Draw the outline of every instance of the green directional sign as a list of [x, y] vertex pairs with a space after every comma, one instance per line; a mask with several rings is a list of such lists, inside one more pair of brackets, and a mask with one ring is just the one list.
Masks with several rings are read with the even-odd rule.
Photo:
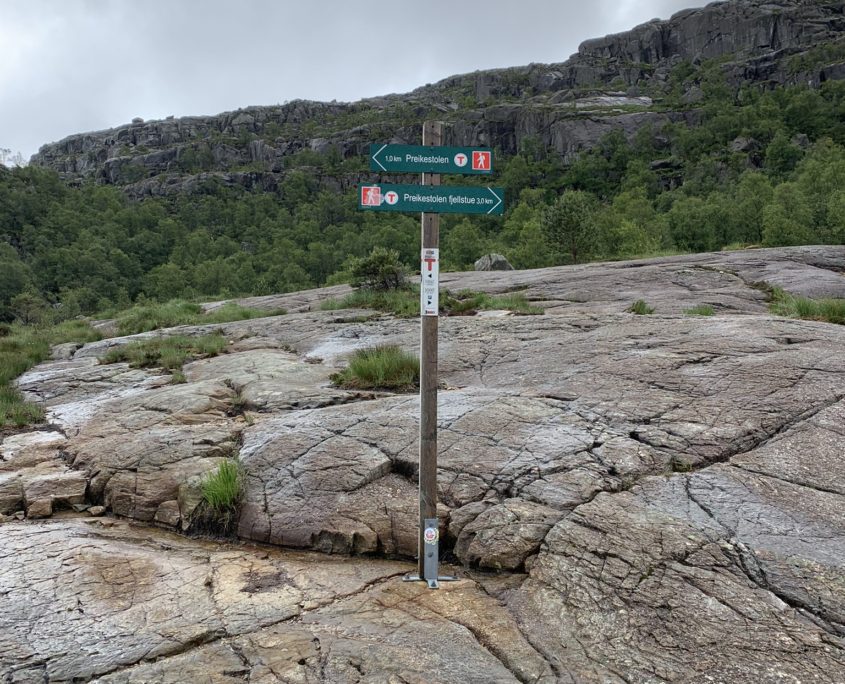
[[365, 185], [359, 187], [359, 209], [381, 211], [482, 214], [501, 215], [504, 210], [504, 192], [503, 188], [431, 186], [386, 184]]
[[489, 148], [413, 146], [407, 145], [372, 144], [370, 148], [370, 169], [374, 171], [389, 172], [422, 172], [452, 174], [492, 174], [493, 153]]

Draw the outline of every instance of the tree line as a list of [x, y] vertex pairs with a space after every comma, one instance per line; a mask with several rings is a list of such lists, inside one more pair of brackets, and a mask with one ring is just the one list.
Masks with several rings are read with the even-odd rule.
[[[700, 126], [670, 124], [658, 130], [644, 127], [630, 140], [614, 132], [570, 165], [532, 139], [525, 140], [519, 154], [499, 158], [497, 184], [508, 189], [505, 219], [444, 214], [440, 225], [443, 268], [467, 269], [483, 254], [500, 251], [518, 268], [757, 245], [845, 244], [845, 83], [827, 82], [820, 89], [794, 88], [728, 90], [718, 79], [705, 83]], [[118, 188], [95, 184], [67, 185], [52, 171], [35, 167], [0, 169], [0, 320], [60, 319], [109, 312], [143, 300], [204, 299], [291, 291], [348, 280], [351, 261], [379, 247], [395, 250], [412, 269], [418, 264], [419, 228], [417, 217], [358, 211], [355, 191], [339, 192], [324, 188], [310, 158], [309, 165], [289, 170], [275, 193], [208, 185], [203, 193], [132, 202]]]

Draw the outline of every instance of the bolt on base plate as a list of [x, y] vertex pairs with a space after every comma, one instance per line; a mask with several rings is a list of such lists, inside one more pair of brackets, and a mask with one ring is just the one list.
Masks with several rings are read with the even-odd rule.
[[419, 576], [419, 574], [411, 574], [403, 576], [402, 581], [405, 582], [424, 581], [428, 583], [428, 588], [433, 589], [439, 588], [438, 582], [445, 581], [457, 581], [458, 579], [456, 576], [440, 575], [435, 579], [427, 579]]

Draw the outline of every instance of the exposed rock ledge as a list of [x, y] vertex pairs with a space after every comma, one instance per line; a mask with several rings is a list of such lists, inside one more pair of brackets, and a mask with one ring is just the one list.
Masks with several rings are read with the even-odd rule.
[[[7, 682], [90, 680], [108, 681], [399, 682], [845, 682], [845, 327], [768, 315], [761, 280], [804, 294], [845, 297], [845, 248], [802, 248], [707, 255], [531, 271], [448, 275], [449, 286], [503, 291], [518, 288], [547, 309], [543, 317], [444, 318], [441, 331], [440, 490], [443, 539], [465, 569], [461, 581], [435, 593], [398, 581], [409, 560], [376, 560], [374, 554], [409, 559], [415, 551], [417, 399], [409, 396], [357, 395], [331, 388], [327, 377], [352, 349], [388, 340], [415, 349], [418, 322], [360, 316], [361, 312], [317, 312], [321, 291], [251, 301], [269, 308], [296, 301], [290, 315], [219, 325], [231, 341], [229, 354], [188, 365], [184, 385], [170, 385], [168, 376], [97, 364], [97, 357], [127, 337], [86, 345], [67, 360], [44, 364], [21, 378], [21, 389], [45, 402], [55, 430], [8, 437], [0, 444], [0, 514], [11, 514], [0, 535], [0, 671]], [[148, 526], [185, 530], [191, 523], [199, 477], [238, 450], [247, 475], [247, 491], [238, 530], [241, 540], [335, 553], [326, 555], [198, 541]], [[135, 522], [75, 519], [72, 511], [94, 505]], [[624, 313], [638, 297], [656, 306], [652, 317]], [[715, 306], [713, 317], [684, 316], [682, 310], [699, 303]], [[30, 510], [30, 518], [54, 513], [53, 521], [17, 521], [14, 512]], [[235, 395], [249, 406], [249, 419], [232, 411]]]

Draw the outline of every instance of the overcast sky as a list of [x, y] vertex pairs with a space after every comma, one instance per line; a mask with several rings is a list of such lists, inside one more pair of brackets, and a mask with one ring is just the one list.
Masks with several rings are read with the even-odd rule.
[[625, 30], [654, 17], [666, 18], [682, 8], [705, 4], [696, 0], [449, 0], [362, 2], [343, 0], [146, 0], [0, 0], [0, 146], [31, 156], [39, 146], [76, 133], [115, 127], [139, 116], [145, 119], [216, 113], [251, 105], [269, 105], [295, 99], [354, 101], [364, 97], [407, 91], [458, 73], [538, 62], [561, 62], [569, 57], [583, 40]]

